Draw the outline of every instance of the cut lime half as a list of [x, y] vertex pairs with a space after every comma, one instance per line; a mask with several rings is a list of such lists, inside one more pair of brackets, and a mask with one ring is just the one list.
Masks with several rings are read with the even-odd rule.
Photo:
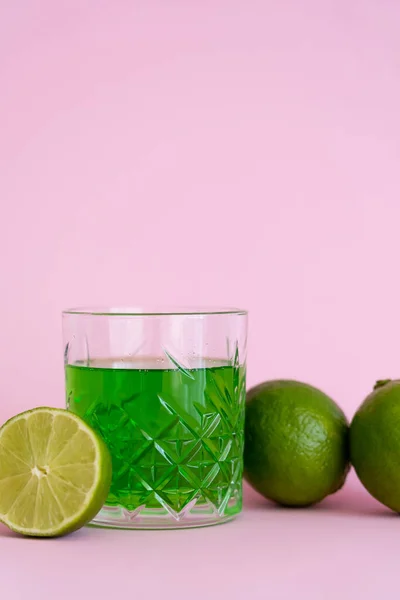
[[111, 458], [107, 447], [98, 435], [80, 418], [66, 410], [43, 407], [24, 412], [7, 421], [0, 429], [0, 520], [13, 530], [24, 535], [46, 537], [65, 535], [81, 527], [97, 514], [107, 498], [111, 481]]

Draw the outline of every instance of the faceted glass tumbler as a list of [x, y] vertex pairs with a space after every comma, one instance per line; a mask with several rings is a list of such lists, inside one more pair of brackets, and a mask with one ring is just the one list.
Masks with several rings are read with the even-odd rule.
[[108, 308], [71, 309], [63, 311], [63, 327], [67, 408], [81, 417], [95, 429], [105, 441], [112, 455], [113, 473], [111, 488], [106, 504], [94, 520], [97, 525], [127, 528], [171, 528], [210, 525], [229, 520], [240, 512], [242, 504], [242, 487], [247, 324], [247, 311], [229, 308], [204, 310], [189, 309], [163, 310], [146, 310], [114, 307]]

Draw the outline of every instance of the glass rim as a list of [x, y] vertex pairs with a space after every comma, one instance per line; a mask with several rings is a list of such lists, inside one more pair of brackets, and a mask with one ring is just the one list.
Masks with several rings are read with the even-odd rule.
[[115, 316], [136, 317], [159, 316], [196, 316], [229, 315], [246, 316], [249, 311], [233, 307], [187, 307], [183, 306], [171, 307], [151, 307], [147, 309], [143, 307], [127, 306], [118, 306], [114, 307], [81, 307], [69, 308], [62, 310], [62, 315], [103, 316], [113, 317]]

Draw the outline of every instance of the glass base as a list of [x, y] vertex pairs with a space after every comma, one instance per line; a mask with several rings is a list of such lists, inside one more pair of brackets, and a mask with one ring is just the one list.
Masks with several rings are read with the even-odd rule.
[[104, 506], [98, 514], [91, 522], [92, 525], [104, 527], [127, 529], [167, 529], [190, 528], [200, 527], [214, 525], [227, 522], [235, 518], [240, 511], [239, 505], [236, 511], [232, 511], [232, 514], [225, 514], [221, 516], [217, 513], [214, 507], [201, 505], [201, 507], [189, 506], [178, 514], [173, 514], [163, 509], [151, 509], [144, 506], [136, 508], [136, 510], [130, 511], [120, 506]]

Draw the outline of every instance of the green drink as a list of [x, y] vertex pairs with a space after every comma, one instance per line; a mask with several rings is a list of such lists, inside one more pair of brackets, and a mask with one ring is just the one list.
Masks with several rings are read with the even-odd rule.
[[81, 417], [99, 433], [109, 448], [112, 459], [113, 475], [110, 493], [104, 506], [92, 521], [98, 525], [125, 528], [163, 528], [194, 527], [220, 523], [230, 519], [240, 512], [242, 503], [242, 485], [246, 364], [247, 311], [234, 308], [193, 309], [187, 308], [145, 310], [133, 307], [69, 309], [63, 312], [63, 329], [67, 408]]
[[103, 438], [111, 452], [113, 464], [113, 479], [107, 506], [130, 511], [151, 511], [180, 518], [190, 511], [206, 516], [230, 517], [240, 512], [242, 500], [241, 493], [245, 388], [245, 372], [243, 367], [223, 361], [202, 360], [202, 368], [188, 369], [172, 364], [169, 360], [144, 358], [138, 361], [95, 359], [85, 364], [66, 364], [67, 407], [72, 411], [85, 419]]

